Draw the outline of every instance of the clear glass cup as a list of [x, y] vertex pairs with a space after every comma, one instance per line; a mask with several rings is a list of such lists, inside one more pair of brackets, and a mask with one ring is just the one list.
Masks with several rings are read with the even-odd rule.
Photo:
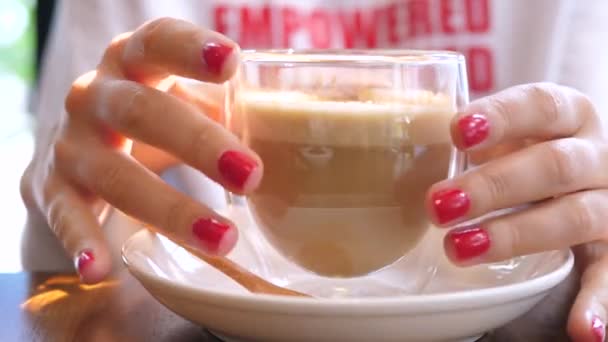
[[[269, 50], [264, 51], [243, 51], [239, 71], [227, 87], [225, 125], [247, 145], [259, 154], [264, 164], [264, 175], [260, 187], [244, 200], [229, 194], [231, 205], [245, 204], [255, 223], [254, 235], [261, 235], [282, 256], [294, 264], [326, 280], [331, 292], [354, 286], [356, 281], [398, 265], [412, 284], [404, 292], [417, 292], [433, 277], [438, 255], [443, 253], [440, 235], [425, 214], [425, 192], [433, 183], [454, 175], [464, 167], [464, 157], [452, 148], [449, 130], [450, 118], [469, 100], [464, 56], [456, 53], [439, 51], [384, 50]], [[376, 294], [389, 291], [376, 284]], [[432, 242], [421, 243], [425, 238]]]

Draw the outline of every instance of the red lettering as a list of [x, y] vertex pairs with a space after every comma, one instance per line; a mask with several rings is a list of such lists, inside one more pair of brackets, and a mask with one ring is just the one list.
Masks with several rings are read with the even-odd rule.
[[397, 26], [398, 20], [397, 16], [398, 12], [398, 8], [396, 3], [392, 3], [386, 8], [387, 14], [387, 23], [388, 39], [390, 43], [395, 45], [400, 43], [400, 39], [397, 30]]
[[430, 16], [430, 4], [428, 0], [411, 0], [407, 3], [408, 9], [408, 35], [411, 37], [415, 37], [419, 35], [425, 34], [429, 34], [432, 32], [432, 28]]
[[479, 33], [488, 32], [490, 27], [489, 0], [466, 0], [465, 2], [466, 22], [468, 32]]
[[493, 56], [490, 50], [485, 47], [473, 47], [467, 50], [467, 65], [469, 80], [469, 86], [472, 92], [486, 92], [491, 91], [494, 87], [493, 62], [494, 64]]
[[453, 0], [440, 0], [440, 17], [441, 29], [443, 33], [450, 34], [454, 34], [455, 30], [452, 24], [453, 16], [454, 12], [453, 5]]
[[272, 44], [271, 10], [269, 6], [265, 6], [260, 9], [258, 13], [254, 13], [253, 10], [246, 6], [242, 6], [240, 13], [240, 17], [241, 27], [239, 43], [245, 47], [262, 47], [269, 48]]
[[[376, 38], [379, 10], [372, 11], [374, 12], [369, 15], [369, 11], [364, 11], [358, 9], [351, 13], [339, 13], [338, 18], [343, 30], [344, 47], [348, 48], [352, 48], [359, 45], [355, 43], [358, 42], [363, 38], [367, 48], [375, 48], [377, 44]], [[368, 15], [366, 15], [361, 12], [364, 12]]]
[[226, 6], [220, 6], [222, 5], [215, 7], [213, 12], [214, 22], [214, 30], [220, 33], [225, 34], [227, 33], [227, 27], [225, 19], [225, 16], [228, 9]]
[[301, 21], [300, 17], [298, 13], [294, 8], [288, 7], [284, 7], [282, 10], [283, 32], [282, 46], [285, 48], [291, 47], [291, 39], [294, 34], [299, 30], [301, 25]]
[[308, 22], [311, 39], [311, 43], [314, 48], [329, 48], [331, 45], [331, 20], [329, 14], [325, 11], [321, 9], [315, 9], [311, 14]]

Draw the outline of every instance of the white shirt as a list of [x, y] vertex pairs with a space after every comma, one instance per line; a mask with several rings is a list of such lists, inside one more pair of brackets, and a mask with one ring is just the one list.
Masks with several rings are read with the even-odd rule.
[[[601, 113], [608, 116], [608, 71], [606, 38], [608, 34], [608, 1], [602, 0], [312, 0], [192, 0], [170, 1], [144, 0], [63, 0], [58, 7], [56, 21], [45, 58], [37, 108], [41, 124], [55, 121], [51, 118], [61, 113], [66, 93], [71, 83], [79, 75], [96, 67], [105, 48], [112, 38], [122, 32], [133, 30], [147, 20], [164, 16], [180, 18], [223, 33], [238, 42], [244, 48], [291, 47], [339, 48], [344, 47], [381, 48], [454, 49], [463, 53], [468, 61], [469, 83], [473, 97], [483, 96], [516, 84], [540, 81], [550, 81], [572, 86], [589, 95]], [[209, 202], [222, 197], [222, 190], [193, 169], [182, 167], [173, 170], [165, 177], [195, 197], [215, 207], [222, 204]]]

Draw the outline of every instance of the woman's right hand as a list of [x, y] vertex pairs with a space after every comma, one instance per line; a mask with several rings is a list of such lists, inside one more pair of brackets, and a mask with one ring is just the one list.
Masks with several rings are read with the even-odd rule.
[[68, 253], [73, 258], [83, 281], [89, 283], [99, 282], [109, 273], [111, 266], [109, 250], [100, 227], [101, 217], [108, 207], [113, 207], [211, 255], [223, 255], [233, 247], [237, 239], [237, 231], [233, 223], [168, 185], [143, 163], [132, 156], [133, 143], [139, 143], [172, 156], [199, 170], [231, 192], [242, 194], [253, 190], [261, 180], [263, 166], [258, 156], [239, 143], [238, 139], [210, 117], [200, 113], [200, 108], [178, 96], [159, 90], [162, 81], [173, 75], [214, 83], [224, 82], [232, 76], [238, 65], [238, 48], [236, 44], [219, 34], [180, 20], [165, 18], [146, 23], [135, 31], [118, 36], [108, 47], [97, 69], [79, 77], [74, 83], [65, 101], [66, 111], [43, 136], [38, 136], [35, 154], [22, 179], [22, 197], [30, 210], [39, 210]]

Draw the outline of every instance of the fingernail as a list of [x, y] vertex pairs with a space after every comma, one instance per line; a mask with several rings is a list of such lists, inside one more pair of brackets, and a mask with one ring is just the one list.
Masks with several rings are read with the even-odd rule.
[[79, 274], [81, 274], [92, 264], [95, 259], [92, 251], [88, 249], [85, 249], [80, 252], [77, 257], [75, 261], [75, 264]]
[[487, 231], [478, 227], [472, 227], [470, 228], [460, 229], [449, 232], [447, 236], [447, 240], [450, 245], [449, 247], [453, 250], [455, 258], [459, 261], [465, 261], [479, 256], [485, 253], [490, 248], [491, 242]]
[[478, 144], [484, 141], [487, 137], [489, 133], [490, 125], [485, 115], [479, 114], [472, 114], [461, 117], [458, 121], [458, 126], [460, 133], [463, 145], [468, 148]]
[[433, 207], [437, 218], [440, 224], [446, 223], [452, 221], [465, 215], [469, 209], [470, 205], [470, 200], [468, 195], [464, 192], [458, 189], [449, 189], [435, 192], [431, 198]]
[[233, 51], [233, 47], [219, 43], [212, 42], [204, 45], [202, 52], [202, 57], [206, 65], [208, 70], [212, 73], [216, 74], [220, 74], [223, 66], [227, 58], [231, 53]]
[[211, 218], [201, 218], [192, 225], [192, 231], [202, 245], [202, 246], [208, 253], [217, 254], [220, 250], [220, 246], [225, 234], [231, 229], [230, 225], [223, 223]]
[[220, 156], [218, 163], [218, 168], [220, 173], [225, 180], [233, 186], [237, 187], [239, 189], [244, 189], [245, 185], [251, 174], [258, 165], [256, 161], [244, 153], [236, 151], [226, 151]]
[[599, 316], [595, 315], [592, 318], [591, 323], [591, 327], [592, 333], [595, 339], [595, 341], [599, 342], [603, 342], [605, 338], [605, 325]]

